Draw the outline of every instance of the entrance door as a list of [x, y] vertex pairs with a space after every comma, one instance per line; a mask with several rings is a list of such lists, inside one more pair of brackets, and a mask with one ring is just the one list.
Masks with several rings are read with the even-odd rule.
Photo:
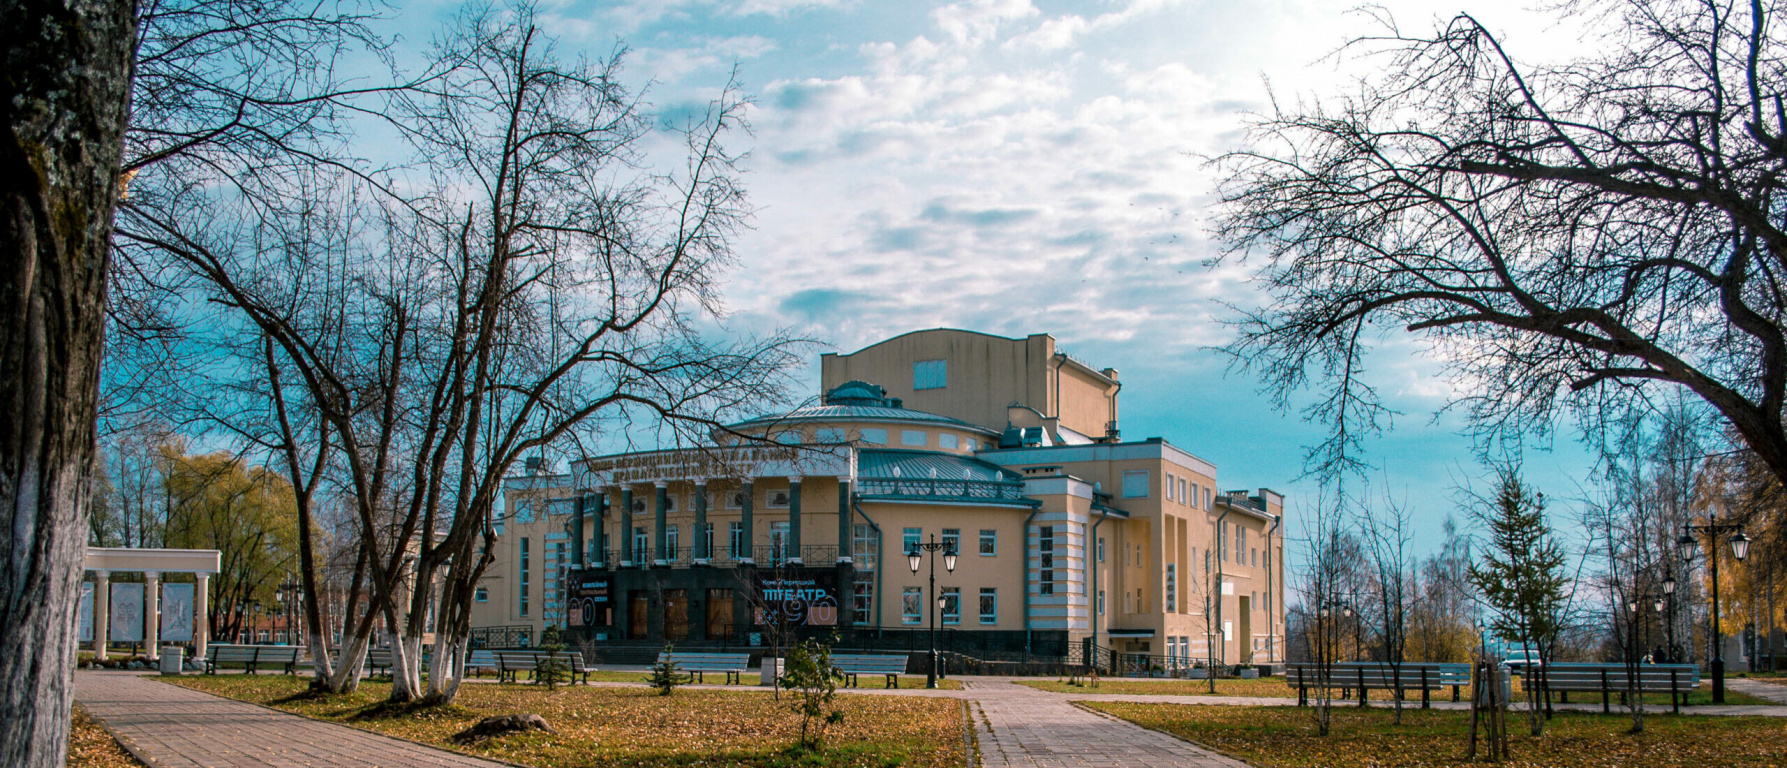
[[1253, 654], [1253, 637], [1251, 631], [1251, 598], [1247, 596], [1242, 596], [1237, 598], [1239, 604], [1238, 617], [1239, 634], [1236, 641], [1238, 653], [1237, 659], [1244, 663], [1251, 663]]
[[706, 623], [706, 638], [710, 640], [724, 640], [731, 637], [733, 629], [733, 594], [731, 589], [708, 589], [705, 613]]
[[665, 640], [676, 641], [686, 639], [689, 633], [688, 618], [688, 592], [684, 589], [668, 589], [664, 591], [665, 613]]
[[641, 589], [629, 592], [628, 605], [628, 617], [627, 638], [632, 639], [646, 639], [648, 630], [649, 601], [647, 593]]

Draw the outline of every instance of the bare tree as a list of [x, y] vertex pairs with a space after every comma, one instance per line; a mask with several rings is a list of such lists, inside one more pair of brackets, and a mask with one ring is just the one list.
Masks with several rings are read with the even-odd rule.
[[66, 752], [75, 648], [77, 595], [88, 528], [88, 482], [93, 473], [98, 379], [102, 354], [105, 285], [134, 45], [131, 2], [0, 2], [0, 28], [9, 32], [0, 87], [0, 248], [7, 276], [0, 288], [0, 529], [7, 531], [7, 555], [0, 560], [0, 682], [0, 764], [30, 768], [61, 766]]
[[1478, 20], [1462, 14], [1429, 36], [1389, 35], [1359, 42], [1381, 58], [1381, 70], [1344, 99], [1275, 110], [1253, 126], [1254, 148], [1223, 157], [1225, 214], [1217, 228], [1231, 255], [1259, 254], [1270, 303], [1250, 313], [1230, 350], [1282, 396], [1316, 380], [1326, 393], [1312, 414], [1330, 425], [1331, 435], [1314, 456], [1317, 468], [1345, 468], [1359, 435], [1380, 428], [1387, 414], [1360, 373], [1369, 325], [1403, 329], [1437, 348], [1479, 437], [1489, 440], [1547, 429], [1561, 406], [1596, 424], [1628, 410], [1650, 410], [1652, 394], [1679, 388], [1713, 408], [1777, 478], [1787, 478], [1787, 338], [1780, 281], [1787, 268], [1787, 234], [1775, 195], [1787, 164], [1787, 121], [1779, 86], [1787, 73], [1778, 2], [1716, 3], [1693, 0], [1610, 0], [1559, 5], [1586, 20], [1604, 52], [1556, 67], [1521, 65]]
[[1396, 503], [1386, 492], [1381, 505], [1365, 505], [1360, 517], [1360, 529], [1376, 586], [1377, 608], [1381, 610], [1379, 625], [1385, 660], [1391, 670], [1395, 725], [1401, 725], [1403, 704], [1401, 684], [1408, 638], [1407, 619], [1410, 599], [1412, 562], [1412, 536], [1411, 515], [1406, 503]]

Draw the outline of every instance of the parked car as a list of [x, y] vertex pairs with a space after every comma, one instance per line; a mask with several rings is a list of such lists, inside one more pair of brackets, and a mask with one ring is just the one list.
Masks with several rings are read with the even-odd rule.
[[1514, 674], [1520, 674], [1530, 667], [1535, 667], [1543, 665], [1543, 659], [1536, 650], [1528, 649], [1510, 649], [1501, 662], [1502, 667]]

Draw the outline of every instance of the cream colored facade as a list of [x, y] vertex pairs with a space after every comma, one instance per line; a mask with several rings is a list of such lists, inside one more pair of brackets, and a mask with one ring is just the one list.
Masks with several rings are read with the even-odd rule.
[[573, 609], [569, 622], [600, 642], [751, 643], [757, 636], [745, 595], [768, 569], [790, 565], [838, 582], [838, 625], [864, 641], [929, 626], [936, 608], [924, 568], [913, 574], [904, 555], [910, 542], [958, 537], [957, 569], [937, 568], [937, 586], [951, 608], [935, 618], [947, 629], [989, 637], [988, 647], [1018, 647], [1044, 655], [1087, 647], [1200, 661], [1271, 663], [1283, 660], [1282, 497], [1270, 490], [1218, 492], [1217, 467], [1164, 440], [1119, 441], [1116, 370], [1094, 368], [1063, 354], [1046, 334], [1013, 339], [940, 328], [907, 334], [850, 354], [823, 357], [824, 404], [734, 425], [735, 431], [766, 437], [695, 450], [637, 452], [575, 460], [571, 474], [514, 478], [507, 490], [498, 548], [472, 622], [479, 627], [566, 624], [567, 578], [605, 607]]

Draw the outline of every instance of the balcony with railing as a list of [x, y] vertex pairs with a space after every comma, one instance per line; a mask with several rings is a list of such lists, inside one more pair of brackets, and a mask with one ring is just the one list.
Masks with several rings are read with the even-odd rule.
[[[647, 549], [606, 549], [599, 552], [592, 548], [588, 562], [595, 563], [599, 562], [610, 568], [643, 568], [660, 567], [687, 568], [696, 566], [696, 553], [693, 547], [680, 547], [671, 551], [657, 552]], [[785, 544], [759, 544], [751, 549], [753, 563], [760, 568], [774, 568], [793, 562], [793, 548]], [[801, 547], [801, 564], [811, 566], [829, 566], [835, 564], [838, 550], [835, 545], [806, 545]], [[742, 552], [736, 552], [730, 547], [716, 542], [715, 550], [701, 565], [712, 567], [735, 567], [742, 564]]]
[[1024, 484], [1020, 481], [1006, 481], [932, 478], [859, 478], [858, 493], [865, 498], [916, 500], [952, 501], [976, 503], [1001, 503], [1029, 505], [1036, 503], [1024, 496]]

